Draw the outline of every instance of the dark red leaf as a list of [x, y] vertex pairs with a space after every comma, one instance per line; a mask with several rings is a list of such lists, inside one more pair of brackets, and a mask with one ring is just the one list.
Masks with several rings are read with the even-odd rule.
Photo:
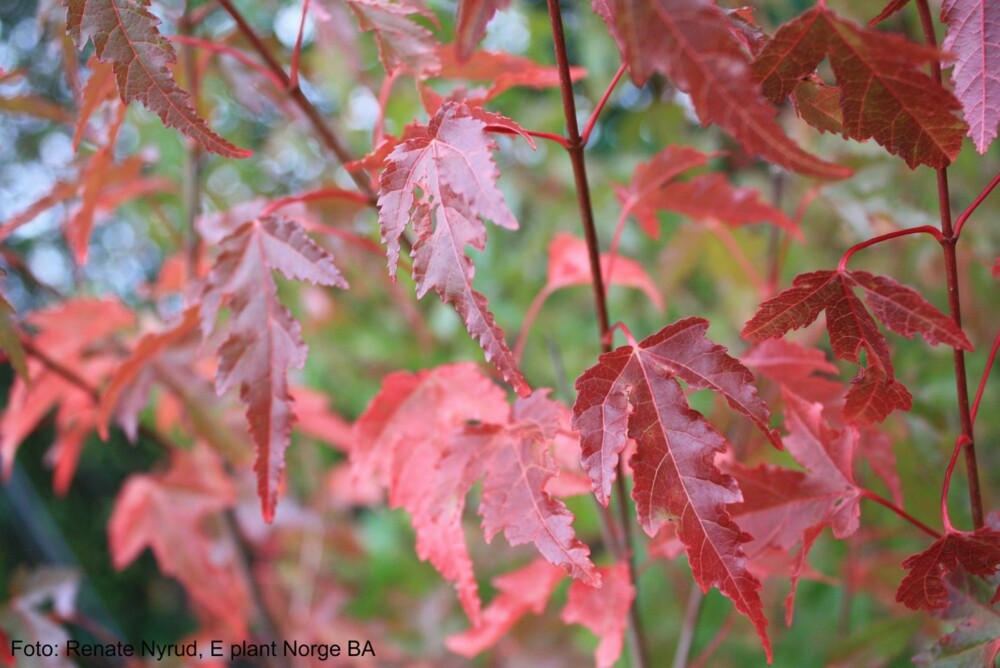
[[754, 189], [746, 187], [734, 187], [721, 173], [699, 175], [686, 182], [672, 182], [659, 189], [646, 201], [646, 205], [662, 210], [674, 211], [700, 220], [715, 219], [732, 226], [763, 222], [771, 223], [801, 237], [798, 227], [780, 210], [760, 200], [760, 193]]
[[1000, 565], [1000, 533], [989, 527], [984, 527], [972, 532], [950, 531], [921, 553], [908, 557], [903, 563], [903, 567], [911, 572], [901, 582], [896, 594], [896, 600], [912, 609], [933, 610], [943, 608], [948, 604], [948, 595], [944, 580], [946, 575], [961, 567], [970, 573], [984, 578], [992, 576]]
[[192, 106], [189, 95], [177, 85], [170, 68], [177, 60], [173, 48], [158, 30], [160, 20], [148, 10], [149, 0], [67, 0], [67, 29], [77, 46], [82, 49], [88, 41], [93, 40], [98, 58], [105, 62], [112, 62], [122, 100], [127, 103], [137, 100], [160, 117], [166, 126], [176, 128], [208, 150], [230, 158], [244, 158], [253, 155], [251, 151], [238, 148], [213, 132]]
[[794, 171], [824, 178], [843, 178], [851, 174], [849, 169], [822, 160], [805, 152], [786, 136], [775, 119], [776, 111], [764, 98], [750, 75], [749, 58], [730, 31], [729, 19], [711, 0], [600, 0], [593, 5], [608, 25], [630, 70], [634, 83], [641, 86], [654, 71], [666, 75], [680, 90], [689, 94], [700, 119], [704, 124], [716, 123], [741, 142], [747, 151]]
[[840, 92], [840, 104], [843, 115], [843, 136], [862, 141], [873, 138], [890, 152], [903, 157], [912, 169], [921, 164], [939, 168], [947, 166], [959, 153], [966, 126], [952, 113], [961, 106], [953, 96], [921, 69], [924, 63], [940, 58], [935, 50], [910, 42], [900, 36], [869, 30], [841, 18], [820, 5], [781, 27], [752, 64], [753, 77], [762, 83], [764, 94], [774, 103], [788, 97], [803, 78], [810, 76], [825, 57], [829, 58]]
[[761, 583], [746, 570], [746, 558], [742, 545], [752, 539], [734, 523], [726, 506], [742, 500], [736, 481], [721, 472], [714, 462], [716, 454], [725, 450], [725, 441], [698, 412], [691, 410], [676, 379], [682, 378], [694, 387], [709, 387], [723, 393], [731, 404], [766, 426], [766, 407], [756, 396], [751, 374], [721, 347], [703, 338], [708, 322], [697, 318], [687, 318], [638, 343], [605, 354], [575, 382], [579, 394], [573, 409], [573, 426], [580, 431], [583, 465], [590, 474], [598, 500], [606, 506], [620, 455], [629, 436], [637, 441], [637, 450], [630, 462], [634, 477], [633, 497], [636, 502], [639, 522], [651, 537], [668, 521], [677, 523], [677, 532], [686, 549], [694, 577], [704, 591], [714, 585], [733, 600], [738, 610], [750, 618], [770, 657], [765, 618], [758, 592]]
[[334, 265], [332, 256], [310, 239], [299, 225], [288, 220], [267, 216], [245, 223], [219, 243], [220, 251], [207, 281], [200, 306], [201, 329], [204, 335], [215, 328], [217, 313], [225, 301], [232, 312], [223, 329], [224, 340], [217, 351], [219, 362], [216, 378], [216, 390], [220, 395], [233, 387], [239, 388], [241, 402], [245, 405], [249, 430], [257, 449], [256, 469], [263, 514], [266, 521], [272, 520], [277, 500], [278, 484], [294, 418], [287, 377], [289, 370], [304, 366], [307, 351], [299, 326], [279, 300], [271, 272], [276, 269], [289, 279], [345, 288], [347, 283]]
[[624, 212], [634, 215], [645, 232], [652, 238], [659, 239], [660, 229], [659, 222], [656, 215], [658, 210], [657, 197], [660, 189], [683, 172], [706, 164], [710, 156], [690, 147], [682, 146], [667, 146], [649, 161], [636, 166], [631, 181], [627, 187], [617, 187], [617, 196]]

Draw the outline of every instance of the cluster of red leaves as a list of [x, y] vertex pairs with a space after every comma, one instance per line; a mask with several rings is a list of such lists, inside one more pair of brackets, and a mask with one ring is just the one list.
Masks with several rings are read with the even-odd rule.
[[[476, 270], [467, 248], [485, 249], [488, 222], [511, 231], [519, 226], [499, 187], [493, 133], [519, 134], [534, 147], [532, 132], [483, 106], [511, 86], [546, 87], [559, 83], [556, 71], [509, 55], [474, 52], [490, 19], [508, 1], [459, 1], [454, 46], [438, 43], [436, 16], [420, 1], [346, 0], [362, 31], [373, 32], [389, 83], [402, 74], [414, 78], [429, 120], [407, 125], [400, 138], [377, 135], [370, 154], [347, 168], [378, 185], [377, 194], [324, 190], [356, 204], [375, 203], [391, 279], [407, 246], [418, 298], [432, 290], [456, 309], [469, 333], [519, 398], [511, 405], [504, 390], [469, 362], [389, 375], [353, 427], [309, 403], [309, 393], [290, 387], [289, 372], [304, 367], [307, 350], [299, 325], [279, 299], [273, 273], [315, 285], [349, 288], [327, 249], [308, 235], [306, 221], [272, 215], [285, 201], [199, 223], [216, 250], [195, 262], [180, 317], [138, 337], [134, 314], [115, 301], [76, 300], [26, 318], [31, 335], [21, 334], [0, 300], [0, 342], [20, 372], [0, 424], [0, 455], [8, 475], [19, 443], [56, 407], [55, 488], [67, 489], [87, 435], [116, 422], [134, 440], [154, 383], [168, 390], [156, 409], [161, 427], [182, 412], [198, 442], [190, 451], [175, 450], [165, 472], [132, 476], [120, 494], [109, 529], [112, 560], [122, 568], [149, 546], [164, 572], [182, 582], [200, 616], [212, 620], [229, 637], [245, 636], [250, 585], [221, 519], [240, 497], [217, 452], [240, 464], [245, 445], [205, 399], [211, 376], [217, 396], [237, 389], [256, 458], [257, 491], [267, 523], [274, 518], [298, 394], [306, 415], [301, 425], [348, 449], [352, 478], [410, 515], [418, 554], [453, 584], [473, 628], [446, 641], [451, 650], [469, 657], [492, 646], [525, 614], [541, 612], [566, 576], [572, 578], [562, 620], [582, 624], [601, 637], [595, 661], [609, 667], [619, 657], [635, 589], [628, 563], [596, 566], [562, 497], [578, 494], [584, 474], [597, 501], [607, 507], [616, 477], [630, 475], [637, 517], [658, 555], [684, 552], [700, 589], [719, 588], [751, 622], [771, 660], [760, 577], [779, 574], [792, 579], [786, 618], [810, 548], [826, 526], [843, 539], [860, 529], [860, 499], [870, 495], [854, 472], [862, 456], [899, 500], [889, 440], [873, 425], [912, 405], [910, 393], [897, 378], [880, 324], [903, 336], [972, 351], [963, 329], [914, 290], [885, 276], [841, 268], [800, 274], [787, 289], [765, 300], [741, 332], [755, 346], [740, 360], [706, 337], [709, 321], [689, 316], [639, 341], [604, 354], [578, 378], [572, 410], [530, 386], [483, 294], [471, 287]], [[990, 0], [945, 0], [941, 17], [949, 26], [944, 45], [955, 57], [954, 94], [922, 71], [940, 52], [844, 19], [822, 4], [766, 35], [746, 12], [725, 12], [709, 0], [594, 0], [636, 86], [660, 73], [688, 97], [703, 124], [716, 124], [752, 155], [811, 178], [842, 179], [852, 170], [810, 154], [784, 133], [776, 107], [790, 97], [805, 123], [859, 142], [872, 139], [913, 166], [945, 167], [957, 157], [966, 131], [983, 153], [999, 124], [1000, 10]], [[234, 159], [252, 155], [213, 133], [172, 75], [176, 55], [144, 0], [69, 0], [66, 27], [78, 49], [94, 42], [93, 73], [82, 93], [74, 142], [79, 145], [93, 116], [106, 110], [105, 130], [74, 180], [60, 182], [42, 199], [0, 227], [0, 240], [56, 203], [78, 199], [63, 230], [78, 263], [86, 263], [90, 234], [101, 213], [169, 185], [142, 177], [145, 161], [138, 156], [115, 160], [116, 140], [125, 120], [124, 104], [137, 100], [206, 150]], [[622, 223], [632, 214], [649, 237], [658, 238], [661, 210], [735, 227], [763, 221], [801, 237], [796, 220], [715, 172], [685, 176], [712, 157], [690, 148], [670, 146], [636, 168], [628, 185], [618, 189]], [[1000, 534], [994, 528], [956, 531], [945, 518], [946, 531], [930, 548], [907, 559], [896, 599], [911, 608], [940, 609], [950, 606], [949, 576], [962, 571], [986, 579], [1000, 566]], [[591, 282], [597, 265], [617, 284], [643, 289], [658, 306], [660, 293], [639, 264], [612, 253], [591, 258], [585, 243], [561, 234], [552, 243], [548, 278], [524, 329], [552, 290]], [[542, 558], [496, 579], [497, 596], [483, 609], [463, 523], [467, 497], [477, 483], [482, 529], [487, 542], [501, 532], [511, 545], [532, 544]], [[736, 461], [726, 432], [688, 404], [688, 392], [708, 389], [802, 470]], [[824, 353], [779, 339], [823, 314], [834, 357], [860, 366], [845, 396]], [[995, 628], [995, 596], [933, 651], [943, 654]], [[489, 82], [489, 88], [457, 88], [444, 99], [427, 83], [435, 78]], [[780, 387], [771, 407], [762, 398], [751, 368]], [[769, 557], [798, 547], [792, 561], [769, 566]], [[983, 657], [996, 657], [996, 641], [972, 645]], [[822, 81], [816, 67], [828, 59], [835, 81]], [[896, 1], [877, 20], [907, 4]], [[578, 449], [582, 473], [571, 464]]]

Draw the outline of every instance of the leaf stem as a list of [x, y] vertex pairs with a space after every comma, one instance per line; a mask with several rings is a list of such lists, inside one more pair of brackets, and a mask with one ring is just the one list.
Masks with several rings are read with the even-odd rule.
[[592, 131], [599, 116], [611, 95], [627, 68], [626, 64], [622, 63], [607, 88], [602, 97], [593, 111], [582, 133], [581, 141], [584, 146], [588, 144]]
[[914, 517], [898, 506], [876, 493], [863, 488], [860, 492], [861, 496], [877, 503], [890, 510], [897, 515], [929, 535], [935, 538], [942, 538], [940, 533]]
[[[305, 115], [323, 142], [334, 154], [342, 164], [351, 163], [354, 158], [339, 137], [327, 123], [322, 115], [308, 99], [298, 85], [293, 85], [291, 79], [263, 41], [259, 37], [243, 16], [230, 0], [218, 0], [219, 4], [226, 10], [236, 23], [239, 30], [281, 83], [289, 96]], [[377, 200], [376, 193], [363, 173], [356, 171], [348, 173], [361, 192], [367, 196], [373, 206]]]
[[857, 252], [864, 249], [885, 241], [904, 236], [921, 233], [932, 235], [939, 243], [944, 239], [938, 229], [929, 225], [925, 225], [917, 227], [904, 229], [881, 235], [860, 243], [853, 246], [844, 253], [839, 263], [838, 268], [838, 272], [845, 272], [848, 261]]
[[[597, 313], [601, 349], [604, 353], [611, 350], [610, 327], [598, 241], [584, 157], [584, 144], [580, 134], [577, 121], [572, 79], [559, 0], [547, 0], [555, 53], [559, 72], [568, 144], [567, 148], [573, 168], [578, 205], [584, 230], [592, 278], [593, 294]], [[635, 582], [636, 577], [635, 550], [628, 548], [635, 543], [629, 515], [624, 477], [624, 464], [619, 460], [616, 491], [619, 509], [620, 527], [625, 542], [617, 557], [629, 565], [631, 579]], [[628, 611], [626, 635], [633, 666], [643, 668], [648, 664], [645, 639], [638, 611], [638, 595]]]
[[950, 533], [956, 531], [950, 519], [947, 500], [952, 477], [957, 461], [959, 454], [968, 443], [968, 437], [963, 434], [956, 441], [953, 452], [946, 470], [942, 490], [940, 504], [942, 523], [946, 532]]
[[[953, 351], [953, 358], [961, 432], [958, 442], [964, 444], [965, 462], [968, 481], [970, 507], [975, 529], [984, 527], [984, 514], [975, 449], [964, 351], [956, 347]], [[946, 168], [936, 169], [942, 238], [940, 242], [943, 248], [950, 313], [956, 325], [962, 327], [956, 247], [957, 235], [952, 225], [949, 188]], [[915, 0], [926, 43], [933, 48], [937, 48], [934, 25], [927, 0]], [[942, 85], [941, 66], [937, 59], [931, 59], [930, 64], [932, 76], [937, 84]]]
[[[569, 143], [566, 138], [558, 134], [540, 131], [526, 130], [523, 131], [530, 136], [547, 140], [558, 144], [569, 151]], [[487, 125], [485, 128], [486, 131], [504, 134], [514, 135], [518, 134], [515, 130], [499, 125]]]
[[989, 376], [1000, 348], [1000, 331], [995, 338], [990, 352], [988, 358], [986, 366], [982, 374], [976, 395], [971, 410], [971, 418], [974, 423], [986, 385]]
[[954, 235], [956, 239], [960, 236], [962, 229], [969, 218], [972, 214], [1000, 182], [1000, 172], [999, 172], [979, 195], [959, 217], [955, 222], [954, 227]]

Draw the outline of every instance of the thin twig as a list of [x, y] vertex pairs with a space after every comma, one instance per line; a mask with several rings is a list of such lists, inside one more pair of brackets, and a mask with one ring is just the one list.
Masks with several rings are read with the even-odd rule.
[[611, 94], [617, 85], [627, 68], [626, 64], [622, 63], [611, 81], [602, 97], [594, 109], [582, 133], [581, 142], [585, 146], [589, 143], [590, 136], [599, 116], [609, 99]]
[[954, 235], [957, 239], [960, 235], [962, 229], [969, 218], [979, 206], [1000, 183], [1000, 171], [993, 179], [959, 217], [954, 224]]
[[[197, 142], [187, 138], [185, 142], [182, 189], [183, 217], [181, 228], [185, 235], [185, 243], [187, 259], [187, 275], [189, 280], [197, 280], [199, 262], [201, 251], [201, 237], [195, 224], [199, 210], [201, 194], [201, 148]], [[188, 88], [196, 108], [198, 104], [200, 84], [194, 54], [194, 47], [190, 44], [183, 44], [182, 49], [185, 74]], [[182, 36], [189, 36], [192, 29], [189, 12], [191, 3], [186, 3], [184, 13], [179, 24], [179, 30]]]
[[877, 503], [890, 510], [900, 517], [907, 521], [929, 535], [935, 538], [941, 538], [941, 533], [935, 530], [911, 515], [901, 508], [876, 493], [863, 488], [860, 492], [861, 496]]

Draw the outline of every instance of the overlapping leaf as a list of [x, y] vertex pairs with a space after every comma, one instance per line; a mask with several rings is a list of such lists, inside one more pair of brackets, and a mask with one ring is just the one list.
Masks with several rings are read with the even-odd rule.
[[654, 71], [666, 75], [680, 90], [689, 94], [700, 120], [705, 124], [716, 123], [741, 142], [748, 152], [799, 173], [827, 178], [843, 178], [851, 174], [849, 169], [824, 161], [805, 152], [786, 136], [775, 119], [776, 111], [764, 98], [750, 75], [749, 58], [730, 31], [729, 20], [712, 0], [596, 0], [593, 7], [602, 17], [616, 40], [635, 83], [640, 86]]
[[867, 366], [859, 372], [846, 398], [845, 416], [863, 423], [882, 421], [894, 408], [909, 410], [911, 398], [906, 388], [896, 381], [887, 343], [872, 316], [854, 293], [855, 286], [863, 289], [869, 305], [886, 327], [908, 338], [919, 332], [930, 344], [942, 343], [969, 351], [972, 346], [959, 327], [915, 291], [888, 278], [861, 271], [823, 271], [797, 275], [791, 288], [764, 302], [743, 329], [742, 337], [755, 341], [782, 336], [787, 332], [811, 324], [824, 310], [833, 352], [837, 358], [859, 363], [862, 349], [867, 353]]
[[976, 602], [969, 613], [958, 622], [955, 629], [942, 637], [928, 650], [913, 658], [914, 664], [933, 668], [979, 668], [995, 666], [997, 657], [1000, 653], [1000, 612], [991, 605]]
[[[991, 577], [1000, 565], [1000, 533], [989, 527], [984, 527], [973, 532], [949, 531], [924, 551], [905, 560], [902, 566], [910, 571], [901, 583], [896, 595], [896, 600], [913, 609], [935, 610], [945, 607], [949, 600], [944, 581], [945, 576], [961, 567], [971, 574], [981, 577]], [[1000, 588], [998, 588], [992, 602], [1000, 598]]]
[[463, 61], [469, 58], [480, 41], [485, 35], [487, 25], [497, 12], [507, 8], [510, 4], [510, 0], [459, 0], [456, 19], [456, 47], [458, 58]]
[[546, 492], [547, 484], [558, 471], [547, 451], [566, 409], [539, 393], [518, 401], [511, 412], [501, 391], [471, 364], [453, 364], [417, 374], [397, 373], [386, 378], [380, 391], [356, 424], [351, 459], [356, 479], [374, 479], [389, 488], [389, 504], [408, 510], [417, 536], [417, 555], [430, 562], [457, 588], [460, 600], [473, 623], [480, 624], [480, 603], [461, 524], [466, 494], [478, 478], [484, 478], [480, 509], [487, 541], [501, 531], [512, 545], [532, 542], [546, 559], [578, 579], [597, 585], [601, 579], [589, 558], [589, 548], [577, 539], [572, 528], [573, 517], [564, 504]]
[[601, 568], [602, 586], [599, 590], [578, 581], [572, 583], [569, 590], [566, 605], [561, 614], [562, 620], [568, 624], [573, 623], [582, 624], [601, 639], [595, 651], [595, 665], [599, 668], [611, 668], [621, 655], [626, 628], [629, 609], [635, 597], [635, 589], [631, 580], [630, 570], [627, 563], [618, 562], [612, 566]]
[[242, 158], [250, 156], [252, 152], [236, 147], [212, 131], [192, 106], [189, 94], [177, 85], [170, 68], [176, 61], [176, 55], [170, 43], [158, 30], [160, 20], [149, 11], [149, 0], [67, 0], [67, 29], [80, 49], [93, 39], [98, 59], [113, 63], [120, 96], [125, 103], [137, 100], [160, 117], [166, 126], [176, 128], [208, 150], [227, 157]]
[[[481, 218], [510, 229], [517, 229], [517, 223], [496, 184], [497, 170], [489, 152], [496, 147], [485, 131], [486, 123], [475, 117], [466, 105], [446, 100], [427, 125], [416, 128], [409, 139], [396, 146], [386, 161], [386, 167], [380, 178], [379, 217], [383, 241], [387, 247], [390, 275], [395, 275], [401, 236], [410, 220], [418, 238], [413, 247], [413, 272], [419, 298], [432, 289], [455, 307], [470, 333], [481, 344], [486, 356], [523, 397], [531, 391], [520, 371], [484, 296], [474, 290], [471, 284], [475, 269], [465, 250], [467, 245], [482, 251], [486, 241], [486, 230]], [[417, 188], [421, 193], [419, 200], [415, 197]]]
[[628, 186], [617, 188], [617, 196], [625, 213], [635, 216], [643, 230], [653, 238], [659, 238], [659, 223], [656, 215], [657, 211], [674, 211], [699, 220], [713, 219], [734, 226], [758, 222], [769, 222], [799, 234], [795, 224], [780, 210], [761, 201], [758, 192], [751, 188], [733, 186], [723, 175], [716, 173], [698, 175], [686, 181], [675, 181], [677, 177], [687, 170], [706, 164], [710, 156], [686, 146], [668, 146], [646, 163], [639, 163]]
[[292, 405], [287, 378], [288, 370], [304, 366], [307, 349], [302, 339], [299, 326], [279, 300], [271, 272], [276, 269], [289, 279], [345, 288], [347, 284], [328, 253], [310, 239], [299, 225], [288, 220], [267, 216], [243, 224], [220, 243], [221, 254], [217, 258], [207, 281], [200, 308], [201, 328], [204, 335], [215, 328], [216, 315], [224, 302], [228, 303], [230, 316], [223, 329], [224, 340], [218, 350], [219, 363], [215, 387], [220, 395], [234, 386], [239, 389], [241, 402], [245, 405], [250, 434], [257, 448], [256, 472], [264, 517], [270, 522], [276, 506], [278, 485], [293, 420]]
[[669, 520], [677, 523], [677, 532], [686, 549], [694, 577], [704, 591], [714, 585], [733, 600], [738, 610], [751, 619], [770, 657], [770, 649], [759, 591], [760, 583], [747, 569], [743, 545], [752, 538], [737, 527], [726, 507], [743, 499], [735, 480], [721, 472], [714, 462], [716, 454], [725, 449], [725, 441], [699, 412], [690, 409], [677, 378], [696, 388], [708, 387], [725, 396], [731, 406], [746, 415], [774, 439], [767, 427], [768, 408], [756, 395], [751, 373], [721, 347], [703, 337], [709, 322], [698, 318], [684, 319], [639, 342], [605, 354], [575, 382], [579, 394], [573, 409], [573, 426], [580, 431], [583, 465], [590, 475], [598, 501], [607, 504], [619, 457], [629, 437], [636, 439], [637, 449], [630, 462], [634, 479], [633, 497], [636, 502], [639, 522], [650, 536]]
[[818, 6], [780, 28], [752, 65], [753, 76], [761, 83], [765, 95], [773, 102], [780, 102], [790, 95], [802, 79], [811, 75], [822, 60], [828, 56], [839, 88], [843, 136], [862, 141], [873, 138], [890, 152], [903, 158], [912, 169], [921, 164], [937, 168], [947, 166], [959, 153], [966, 126], [953, 112], [961, 107], [956, 99], [920, 68], [940, 56], [935, 50], [915, 44], [901, 37], [869, 30], [841, 18], [823, 6]]
[[952, 77], [956, 95], [962, 104], [965, 119], [969, 126], [968, 134], [972, 139], [979, 153], [984, 154], [997, 135], [997, 128], [1000, 123], [1000, 4], [992, 0], [945, 0], [942, 5], [941, 18], [948, 26], [942, 48], [956, 57]]
[[[549, 246], [549, 257], [546, 286], [543, 290], [547, 295], [556, 290], [575, 285], [589, 285], [593, 281], [586, 242], [567, 233], [560, 232], [554, 236]], [[642, 290], [658, 309], [663, 309], [663, 299], [650, 277], [640, 263], [628, 258], [616, 257], [612, 267], [611, 258], [608, 254], [601, 254], [600, 258], [603, 276], [607, 284], [627, 286]]]
[[542, 614], [555, 588], [566, 575], [562, 570], [541, 559], [537, 559], [519, 570], [497, 577], [493, 582], [498, 594], [483, 613], [483, 622], [463, 633], [450, 636], [445, 640], [448, 649], [463, 656], [472, 657], [495, 644], [502, 637], [527, 613]]
[[128, 479], [118, 496], [108, 527], [109, 549], [115, 568], [122, 569], [136, 559], [145, 548], [151, 548], [162, 572], [178, 579], [199, 611], [207, 619], [220, 624], [238, 637], [246, 631], [251, 606], [249, 588], [242, 574], [238, 550], [210, 520], [235, 503], [235, 491], [217, 456], [207, 447], [199, 445], [191, 451], [175, 451], [169, 470], [153, 475], [134, 475]]
[[384, 68], [388, 72], [402, 69], [415, 76], [422, 77], [434, 74], [440, 69], [439, 44], [431, 31], [411, 18], [415, 16], [424, 16], [434, 21], [434, 16], [420, 0], [347, 0], [347, 4], [357, 17], [362, 30], [374, 32]]

